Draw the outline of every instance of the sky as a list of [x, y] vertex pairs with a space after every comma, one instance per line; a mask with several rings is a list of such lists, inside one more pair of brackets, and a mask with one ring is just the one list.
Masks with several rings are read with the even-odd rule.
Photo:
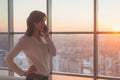
[[8, 21], [7, 16], [8, 18], [7, 11], [7, 0], [0, 0], [0, 32], [4, 32], [5, 31], [6, 32], [8, 28], [7, 29], [8, 23], [7, 19]]
[[[119, 27], [120, 27], [120, 8], [119, 10], [120, 5], [118, 4], [120, 4], [120, 0], [98, 0], [98, 26], [100, 31], [104, 30], [111, 31], [115, 31], [116, 30], [116, 26]], [[120, 30], [118, 27], [119, 31], [120, 31]]]
[[[52, 0], [52, 31], [64, 31], [66, 32], [73, 31], [77, 32], [82, 31], [93, 31], [93, 21], [94, 17], [93, 12], [94, 11], [93, 2], [95, 0]], [[97, 15], [97, 26], [99, 31], [120, 31], [119, 26], [120, 28], [120, 15], [119, 17], [120, 11], [119, 9], [120, 5], [120, 0], [98, 0]], [[13, 16], [14, 22], [13, 20], [14, 31], [17, 32], [22, 32], [26, 31], [26, 20], [30, 12], [34, 10], [38, 10], [42, 11], [46, 13], [46, 0], [13, 0]], [[7, 10], [7, 0], [0, 0], [0, 32], [8, 31], [7, 30]]]

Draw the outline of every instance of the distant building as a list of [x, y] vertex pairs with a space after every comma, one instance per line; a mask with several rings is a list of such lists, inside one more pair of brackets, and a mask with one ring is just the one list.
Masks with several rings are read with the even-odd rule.
[[5, 62], [5, 57], [8, 53], [8, 51], [0, 49], [0, 67], [6, 67], [7, 66]]

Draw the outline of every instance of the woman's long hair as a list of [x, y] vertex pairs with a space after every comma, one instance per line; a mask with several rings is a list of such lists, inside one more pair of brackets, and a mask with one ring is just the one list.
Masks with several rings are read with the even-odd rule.
[[36, 11], [32, 11], [29, 16], [27, 20], [27, 29], [25, 35], [28, 36], [32, 36], [34, 32], [34, 23], [37, 23], [43, 20], [46, 15], [44, 15], [46, 14], [40, 11], [34, 10]]

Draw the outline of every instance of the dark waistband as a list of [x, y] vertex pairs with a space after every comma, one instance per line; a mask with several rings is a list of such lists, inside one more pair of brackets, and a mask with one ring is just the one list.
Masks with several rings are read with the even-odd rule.
[[29, 78], [29, 80], [36, 79], [42, 79], [40, 80], [44, 79], [42, 80], [48, 80], [48, 76], [40, 75], [41, 74], [31, 73], [33, 74], [29, 74], [26, 78]]

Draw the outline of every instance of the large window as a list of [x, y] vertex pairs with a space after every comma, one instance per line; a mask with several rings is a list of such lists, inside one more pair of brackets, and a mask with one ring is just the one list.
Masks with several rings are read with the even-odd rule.
[[[119, 17], [120, 11], [119, 9], [120, 5], [120, 0], [0, 0], [0, 75], [8, 75], [8, 73], [13, 75], [18, 76], [17, 74], [12, 72], [12, 71], [7, 70], [7, 66], [5, 63], [4, 59], [6, 55], [13, 46], [18, 42], [19, 38], [23, 36], [25, 32], [27, 27], [26, 22], [26, 20], [31, 11], [35, 10], [39, 10], [44, 12], [49, 15], [48, 16], [48, 20], [47, 22], [50, 27], [50, 36], [53, 41], [55, 45], [57, 50], [57, 54], [52, 60], [52, 80], [68, 80], [66, 79], [73, 80], [107, 80], [119, 80], [120, 78], [120, 58], [119, 60], [120, 54], [120, 20], [120, 15]], [[15, 59], [18, 65], [23, 69], [27, 69], [29, 66], [23, 51], [21, 51], [19, 55]]]

